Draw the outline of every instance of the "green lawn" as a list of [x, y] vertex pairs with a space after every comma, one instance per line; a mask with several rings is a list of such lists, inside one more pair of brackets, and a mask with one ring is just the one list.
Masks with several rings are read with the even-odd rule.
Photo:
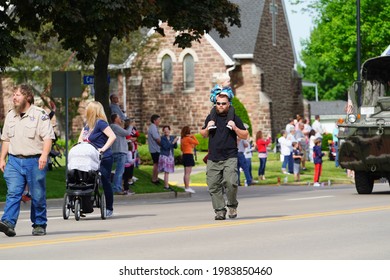
[[[307, 184], [307, 182], [313, 183], [314, 164], [309, 162], [306, 164], [307, 170], [301, 174], [301, 182], [294, 182], [294, 175], [283, 175], [281, 172], [281, 163], [279, 160], [279, 154], [270, 153], [267, 162], [265, 175], [266, 179], [265, 181], [261, 181], [256, 185], [278, 185], [278, 177], [283, 185], [286, 176], [289, 184]], [[134, 174], [140, 180], [131, 188], [137, 193], [148, 193], [163, 192], [163, 184], [156, 186], [151, 181], [152, 166], [148, 165], [141, 165], [139, 169], [135, 169]], [[63, 197], [66, 188], [65, 179], [65, 167], [60, 168], [55, 168], [47, 173], [47, 198], [59, 198]], [[343, 183], [348, 183], [351, 181], [347, 178], [345, 170], [335, 167], [333, 161], [329, 161], [327, 157], [326, 157], [323, 164], [323, 174], [320, 181], [326, 183], [331, 179], [332, 184]], [[204, 172], [191, 175], [191, 183], [194, 184], [205, 185], [206, 181], [206, 176]], [[0, 201], [5, 201], [6, 189], [6, 185], [3, 176], [3, 172], [0, 175]], [[257, 178], [257, 172], [259, 164], [260, 163], [255, 152], [252, 162], [252, 173], [256, 180]], [[206, 152], [197, 152], [197, 166], [205, 166], [202, 160]], [[174, 190], [181, 192], [183, 188], [177, 188], [173, 186]], [[241, 181], [243, 185], [244, 175], [241, 173]], [[64, 165], [64, 160], [62, 160], [61, 164]]]
[[[301, 178], [300, 182], [294, 182], [294, 175], [286, 175], [282, 174], [281, 169], [282, 164], [279, 159], [280, 158], [279, 154], [270, 153], [267, 160], [265, 175], [266, 179], [267, 180], [261, 181], [255, 185], [274, 185], [278, 184], [278, 177], [283, 185], [286, 177], [287, 177], [288, 184], [307, 184], [308, 182], [313, 183], [314, 173], [314, 164], [310, 162], [305, 163], [308, 170], [301, 173]], [[335, 168], [335, 161], [329, 161], [328, 157], [324, 157], [322, 175], [319, 181], [328, 183], [330, 179], [332, 184], [343, 183], [348, 183], [352, 182], [347, 177], [346, 172], [341, 168]], [[191, 176], [191, 183], [196, 184], [205, 184], [206, 180], [206, 175], [203, 173], [199, 173]], [[259, 161], [257, 157], [257, 153], [254, 153], [252, 160], [252, 173], [256, 181], [257, 179], [257, 173], [259, 166]], [[203, 165], [205, 164], [201, 160], [205, 153], [198, 153], [198, 164]], [[245, 178], [243, 173], [240, 177], [242, 185]]]

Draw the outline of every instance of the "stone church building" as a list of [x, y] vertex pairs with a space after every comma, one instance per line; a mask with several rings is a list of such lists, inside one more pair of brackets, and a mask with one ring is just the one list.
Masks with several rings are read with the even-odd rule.
[[159, 36], [159, 48], [155, 55], [147, 58], [148, 66], [156, 70], [142, 73], [133, 73], [123, 81], [123, 76], [118, 78], [118, 86], [116, 90], [122, 100], [126, 99], [124, 106], [128, 116], [136, 118], [139, 129], [145, 132], [150, 123], [150, 116], [155, 113], [161, 116], [161, 125], [170, 125], [174, 134], [179, 134], [182, 126], [189, 125], [194, 132], [198, 132], [211, 108], [210, 91], [215, 84], [215, 77], [221, 73], [228, 72], [231, 77], [233, 91], [248, 112], [252, 126], [253, 137], [259, 129], [266, 133], [272, 133], [273, 139], [284, 128], [290, 118], [298, 114], [303, 115], [304, 110], [301, 78], [294, 69], [295, 53], [283, 0], [233, 0], [240, 6], [242, 27], [229, 27], [230, 37], [220, 38], [216, 32], [211, 32], [203, 37], [200, 42], [194, 42], [191, 48], [182, 49], [173, 45], [175, 32], [164, 24], [165, 37]]
[[[135, 118], [138, 130], [145, 132], [150, 124], [150, 118], [153, 113], [161, 116], [161, 125], [171, 125], [172, 134], [179, 134], [183, 126], [189, 125], [194, 133], [198, 132], [203, 125], [212, 105], [209, 99], [210, 91], [215, 84], [216, 75], [227, 72], [231, 76], [232, 86], [235, 95], [247, 110], [251, 123], [254, 137], [258, 130], [262, 130], [264, 134], [271, 133], [274, 140], [281, 129], [284, 129], [289, 119], [297, 114], [305, 115], [302, 90], [302, 82], [294, 68], [296, 61], [294, 47], [283, 0], [232, 0], [240, 6], [241, 18], [241, 28], [229, 26], [230, 36], [221, 39], [215, 31], [207, 34], [198, 42], [193, 42], [191, 48], [182, 49], [173, 45], [176, 32], [164, 24], [165, 37], [157, 35], [158, 50], [151, 55], [142, 58], [132, 55], [119, 69], [109, 70], [111, 78], [110, 91], [119, 95], [120, 102], [129, 117]], [[12, 101], [0, 87], [3, 98], [1, 103], [0, 113], [10, 106]], [[138, 59], [142, 59], [151, 71], [136, 71], [134, 66]], [[81, 116], [74, 120], [73, 131], [80, 131], [82, 123]], [[3, 80], [2, 88], [6, 87]]]

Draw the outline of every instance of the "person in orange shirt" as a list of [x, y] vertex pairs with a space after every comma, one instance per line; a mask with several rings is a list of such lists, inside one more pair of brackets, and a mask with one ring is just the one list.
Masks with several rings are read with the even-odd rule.
[[195, 193], [195, 191], [189, 186], [190, 180], [190, 176], [192, 169], [193, 166], [195, 166], [194, 155], [194, 149], [199, 143], [195, 136], [191, 134], [191, 132], [189, 126], [184, 126], [181, 131], [181, 142], [182, 160], [184, 167], [184, 175], [183, 179], [185, 187], [185, 192]]

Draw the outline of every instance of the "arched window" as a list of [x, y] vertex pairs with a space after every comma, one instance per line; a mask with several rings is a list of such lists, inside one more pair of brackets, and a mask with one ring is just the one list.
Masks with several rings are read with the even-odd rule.
[[173, 67], [172, 58], [168, 55], [164, 55], [162, 59], [162, 90], [165, 91], [172, 91], [173, 87]]
[[194, 89], [195, 86], [194, 81], [194, 59], [192, 55], [188, 54], [187, 53], [184, 57], [183, 62], [183, 82], [184, 90], [193, 89]]

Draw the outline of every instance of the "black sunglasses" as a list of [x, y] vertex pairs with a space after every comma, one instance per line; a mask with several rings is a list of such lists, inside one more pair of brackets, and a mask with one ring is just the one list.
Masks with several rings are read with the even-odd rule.
[[226, 102], [216, 102], [217, 105], [221, 105], [224, 106], [228, 103]]

